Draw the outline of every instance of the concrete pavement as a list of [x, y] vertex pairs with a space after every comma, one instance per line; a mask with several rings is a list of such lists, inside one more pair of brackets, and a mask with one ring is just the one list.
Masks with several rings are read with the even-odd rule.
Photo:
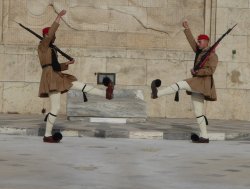
[[64, 140], [58, 144], [49, 144], [41, 142], [42, 137], [32, 136], [20, 136], [0, 135], [0, 189], [42, 189], [46, 188], [53, 189], [167, 189], [185, 189], [189, 188], [196, 189], [248, 189], [250, 186], [249, 174], [250, 176], [250, 153], [249, 146], [250, 142], [246, 141], [215, 141], [209, 144], [196, 144], [186, 141], [147, 140], [133, 139], [106, 139], [83, 137], [64, 137]]

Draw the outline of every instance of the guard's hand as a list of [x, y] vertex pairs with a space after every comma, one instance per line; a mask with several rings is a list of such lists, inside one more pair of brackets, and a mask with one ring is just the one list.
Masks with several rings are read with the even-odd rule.
[[196, 75], [198, 71], [196, 71], [193, 69], [190, 70], [192, 75]]
[[66, 10], [62, 10], [58, 15], [62, 17], [63, 16], [66, 14]]
[[66, 65], [74, 64], [75, 62], [74, 58], [73, 60], [66, 62]]
[[188, 21], [186, 20], [184, 20], [182, 24], [185, 29], [189, 29]]

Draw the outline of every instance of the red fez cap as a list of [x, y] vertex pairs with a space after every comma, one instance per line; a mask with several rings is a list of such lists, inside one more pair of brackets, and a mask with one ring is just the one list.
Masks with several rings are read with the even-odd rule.
[[198, 36], [198, 40], [208, 40], [209, 42], [209, 37], [207, 36], [208, 35], [202, 34]]
[[50, 27], [45, 27], [47, 28], [43, 28], [42, 32], [44, 36], [45, 35], [48, 34]]

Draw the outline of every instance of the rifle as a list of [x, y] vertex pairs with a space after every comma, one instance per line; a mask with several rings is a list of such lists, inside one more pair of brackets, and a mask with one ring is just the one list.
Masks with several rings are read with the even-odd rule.
[[[56, 45], [51, 44], [49, 45], [52, 49], [53, 48], [63, 56], [70, 61], [74, 60], [73, 59], [73, 58], [64, 52], [59, 49]], [[43, 37], [36, 33], [30, 29], [26, 27], [20, 23], [16, 22], [18, 24], [23, 28], [31, 33], [41, 40], [43, 40]]]
[[208, 59], [210, 55], [215, 49], [223, 38], [233, 30], [233, 28], [238, 24], [236, 24], [231, 28], [230, 28], [215, 42], [209, 49], [202, 57], [200, 61], [194, 66], [193, 70], [196, 71], [203, 67], [206, 62]]

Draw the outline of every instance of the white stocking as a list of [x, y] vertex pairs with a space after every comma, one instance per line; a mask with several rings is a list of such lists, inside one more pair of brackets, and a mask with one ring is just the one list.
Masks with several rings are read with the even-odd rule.
[[[101, 90], [90, 85], [87, 85], [87, 83], [85, 89], [84, 87], [84, 92], [86, 92], [88, 94], [98, 95], [99, 96], [106, 97], [106, 91], [102, 90]], [[72, 82], [73, 86], [70, 88], [74, 90], [78, 90], [82, 91], [82, 90], [85, 85], [85, 84], [77, 81]]]
[[[171, 86], [164, 88], [160, 90], [158, 90], [158, 97], [171, 94], [175, 93], [179, 90], [183, 90], [191, 91], [191, 87], [189, 85], [186, 81], [179, 81], [179, 83], [178, 81], [176, 85], [176, 83], [171, 85]], [[178, 87], [177, 85], [178, 83]], [[179, 89], [178, 88], [179, 85]]]
[[206, 118], [202, 115], [204, 115], [203, 113], [204, 101], [204, 96], [202, 94], [196, 93], [192, 93], [191, 97], [194, 109], [194, 112], [197, 119], [197, 122], [200, 128], [200, 137], [207, 138], [208, 138], [207, 130], [206, 125]]
[[50, 101], [51, 105], [51, 109], [50, 113], [49, 113], [47, 118], [46, 127], [45, 136], [48, 137], [48, 136], [52, 136], [52, 131], [54, 123], [55, 123], [56, 117], [60, 109], [60, 101], [61, 93], [59, 92], [53, 92], [49, 94]]

